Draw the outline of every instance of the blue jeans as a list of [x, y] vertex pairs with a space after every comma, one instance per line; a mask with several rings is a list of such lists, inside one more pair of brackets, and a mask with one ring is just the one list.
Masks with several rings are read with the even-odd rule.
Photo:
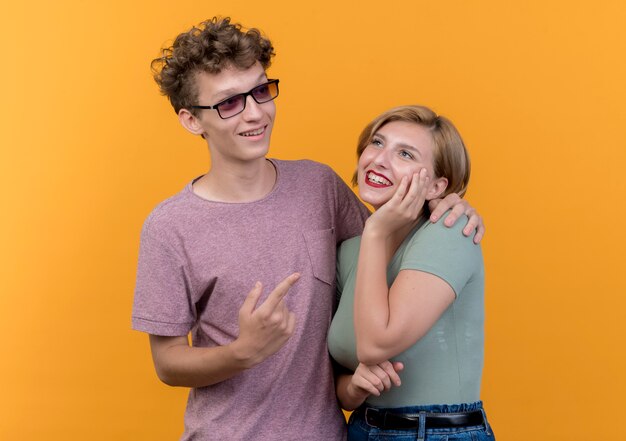
[[488, 422], [482, 406], [482, 401], [478, 402], [452, 405], [439, 405], [415, 406], [396, 408], [385, 408], [380, 410], [389, 410], [399, 414], [419, 414], [419, 412], [441, 413], [452, 412], [463, 412], [477, 410], [482, 410], [484, 418], [484, 424], [477, 426], [473, 426], [453, 428], [439, 428], [417, 427], [413, 429], [380, 429], [369, 425], [365, 420], [365, 409], [369, 406], [365, 404], [353, 412], [348, 423], [348, 441], [495, 441], [494, 435]]

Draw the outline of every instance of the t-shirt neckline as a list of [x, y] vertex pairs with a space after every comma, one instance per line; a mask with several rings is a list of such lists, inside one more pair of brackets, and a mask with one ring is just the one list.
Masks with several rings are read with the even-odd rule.
[[237, 206], [240, 205], [248, 205], [261, 203], [267, 200], [277, 193], [281, 185], [282, 178], [280, 170], [279, 161], [272, 158], [266, 158], [274, 167], [276, 174], [276, 180], [272, 190], [262, 197], [256, 200], [244, 202], [214, 201], [216, 200], [207, 199], [200, 196], [193, 191], [193, 184], [205, 175], [201, 175], [195, 178], [186, 185], [185, 190], [188, 195], [194, 199], [202, 203]]

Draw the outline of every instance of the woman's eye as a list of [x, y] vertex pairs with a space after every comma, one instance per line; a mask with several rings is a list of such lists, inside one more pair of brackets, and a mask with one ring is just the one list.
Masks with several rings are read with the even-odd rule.
[[381, 140], [374, 138], [373, 140], [372, 138], [371, 144], [375, 145], [376, 146], [381, 147], [383, 145]]
[[405, 150], [401, 150], [400, 153], [401, 156], [408, 159], [413, 159], [414, 157], [411, 153]]

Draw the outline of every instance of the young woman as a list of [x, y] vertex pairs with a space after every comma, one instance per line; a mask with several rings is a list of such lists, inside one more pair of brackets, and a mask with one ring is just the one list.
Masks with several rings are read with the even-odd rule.
[[354, 181], [358, 183], [360, 197], [377, 210], [367, 220], [362, 236], [343, 242], [338, 259], [338, 289], [343, 293], [329, 333], [329, 347], [332, 357], [347, 370], [337, 378], [337, 396], [343, 408], [354, 411], [349, 421], [348, 440], [370, 440], [387, 439], [392, 434], [394, 440], [490, 440], [494, 438], [480, 400], [480, 385], [483, 360], [484, 274], [481, 248], [455, 228], [446, 228], [440, 223], [429, 223], [424, 202], [453, 193], [464, 194], [469, 180], [470, 161], [462, 139], [451, 121], [422, 106], [404, 106], [387, 111], [372, 121], [361, 134], [357, 148], [358, 166]]

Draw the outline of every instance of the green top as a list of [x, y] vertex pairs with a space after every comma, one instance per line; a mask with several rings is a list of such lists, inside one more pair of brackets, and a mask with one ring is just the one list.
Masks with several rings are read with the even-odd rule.
[[[483, 358], [484, 330], [484, 270], [481, 248], [461, 233], [465, 223], [461, 219], [451, 228], [444, 227], [443, 219], [435, 224], [422, 220], [400, 245], [387, 269], [387, 282], [390, 287], [400, 271], [406, 269], [423, 271], [436, 275], [448, 283], [455, 292], [455, 300], [425, 336], [414, 345], [392, 359], [403, 362], [405, 367], [400, 373], [402, 385], [383, 393], [380, 397], [370, 396], [367, 400], [368, 404], [380, 407], [396, 407], [418, 405], [467, 403], [479, 401]], [[361, 237], [355, 237], [342, 243], [338, 257], [338, 290], [341, 294], [341, 299], [329, 331], [328, 344], [331, 355], [337, 362], [353, 371], [358, 365], [353, 324], [353, 308], [356, 271]]]

